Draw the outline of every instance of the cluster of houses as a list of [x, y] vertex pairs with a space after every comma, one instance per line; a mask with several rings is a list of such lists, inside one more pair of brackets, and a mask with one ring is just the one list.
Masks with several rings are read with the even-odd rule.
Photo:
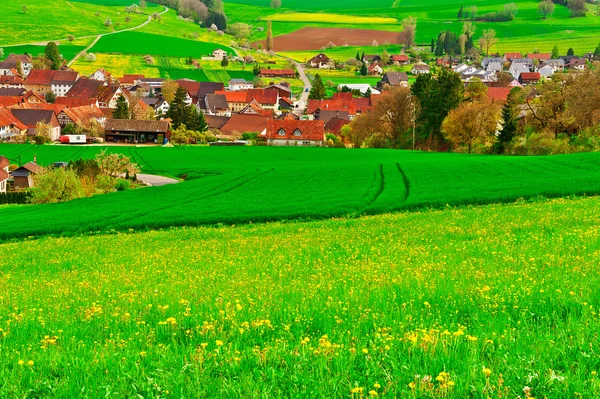
[[3, 156], [0, 156], [0, 194], [5, 193], [9, 190], [9, 180], [12, 184], [12, 190], [18, 191], [19, 190], [29, 188], [33, 186], [33, 176], [41, 171], [43, 169], [34, 162], [30, 162], [18, 167], [11, 171], [9, 168], [11, 164], [9, 159]]

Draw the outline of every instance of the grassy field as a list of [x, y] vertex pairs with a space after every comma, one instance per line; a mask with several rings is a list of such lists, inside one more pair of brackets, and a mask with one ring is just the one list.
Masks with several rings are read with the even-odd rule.
[[[45, 46], [25, 45], [21, 46], [12, 46], [4, 48], [5, 52], [5, 59], [10, 53], [21, 54], [27, 53], [33, 56], [44, 54]], [[84, 49], [87, 46], [79, 45], [72, 45], [67, 43], [59, 45], [58, 48], [60, 53], [64, 59], [69, 60]]]
[[[291, 21], [273, 23], [273, 33], [279, 35], [292, 32], [306, 26], [367, 28], [396, 31], [400, 29], [398, 24], [354, 24], [354, 17], [392, 18], [400, 20], [408, 16], [417, 17], [417, 42], [428, 44], [440, 31], [450, 29], [457, 33], [461, 32], [462, 22], [457, 21], [457, 14], [462, 4], [466, 7], [476, 6], [479, 15], [500, 10], [506, 2], [499, 0], [476, 0], [471, 2], [431, 0], [426, 1], [408, 0], [379, 2], [375, 4], [367, 2], [309, 1], [292, 0], [284, 2], [282, 9], [274, 10], [268, 7], [268, 1], [230, 0], [225, 3], [227, 12], [232, 22], [242, 21], [258, 26], [264, 26], [264, 22], [258, 20], [265, 15], [304, 12], [313, 13], [317, 19], [320, 13], [333, 13], [341, 15], [336, 24], [306, 21], [295, 22]], [[536, 49], [549, 53], [556, 43], [564, 54], [570, 46], [578, 53], [593, 51], [600, 40], [598, 36], [600, 17], [595, 15], [596, 7], [589, 4], [590, 13], [584, 18], [570, 18], [569, 12], [565, 7], [557, 5], [554, 14], [546, 20], [542, 20], [537, 13], [537, 2], [526, 0], [517, 0], [518, 13], [515, 21], [500, 23], [476, 22], [475, 41], [479, 38], [484, 29], [495, 29], [499, 41], [492, 51], [516, 51], [531, 52]], [[257, 32], [253, 40], [264, 39], [264, 32]]]
[[211, 55], [215, 49], [223, 49], [229, 53], [234, 54], [233, 50], [226, 46], [218, 44], [171, 37], [167, 37], [142, 32], [130, 31], [102, 37], [90, 50], [90, 52], [107, 53], [117, 53], [141, 55], [149, 54], [153, 55], [177, 57], [187, 57], [191, 56], [197, 58]]
[[[0, 368], [2, 397], [124, 397], [368, 398], [571, 398], [594, 399], [600, 396], [598, 341], [600, 300], [598, 258], [600, 251], [599, 198], [593, 198], [418, 212], [353, 219], [211, 228], [183, 228], [170, 230], [67, 238], [46, 238], [0, 245], [2, 260], [0, 267]], [[190, 207], [181, 202], [165, 202], [165, 207], [180, 207], [195, 213], [211, 204]], [[147, 201], [149, 209], [161, 206]]]
[[[342, 23], [347, 19], [346, 15], [323, 13], [288, 13], [274, 14], [262, 17], [263, 20], [270, 20], [273, 22], [297, 22], [306, 23], [306, 22], [335, 24]], [[363, 25], [361, 24], [370, 25], [388, 25], [398, 23], [398, 21], [392, 18], [380, 17], [356, 16], [352, 18], [352, 24]]]
[[[110, 151], [124, 152], [141, 165], [143, 172], [177, 177], [187, 175], [187, 181], [177, 185], [121, 192], [57, 204], [0, 208], [0, 239], [51, 234], [73, 234], [94, 231], [141, 229], [188, 225], [229, 224], [295, 219], [340, 217], [433, 207], [515, 201], [520, 198], [600, 193], [600, 154], [581, 154], [547, 157], [495, 157], [380, 150], [364, 150], [250, 147], [246, 148], [221, 148], [193, 147], [161, 148], [109, 147]], [[22, 163], [32, 159], [35, 155], [41, 164], [94, 156], [102, 147], [73, 147], [18, 145], [0, 145], [0, 152], [14, 160], [20, 155]]]
[[[66, 39], [69, 34], [76, 37], [101, 34], [138, 25], [146, 21], [148, 15], [142, 14], [131, 14], [131, 22], [125, 23], [126, 14], [124, 5], [130, 5], [136, 1], [132, 0], [125, 2], [118, 0], [99, 0], [80, 2], [61, 0], [54, 0], [50, 2], [43, 0], [31, 0], [13, 1], [3, 1], [2, 8], [3, 17], [0, 21], [0, 46], [15, 44], [33, 43], [54, 40]], [[157, 6], [149, 3], [147, 14], [160, 9]], [[113, 21], [113, 27], [106, 27], [104, 23], [108, 17]], [[22, 13], [22, 5], [27, 6], [27, 13]], [[118, 22], [119, 26], [115, 26]]]

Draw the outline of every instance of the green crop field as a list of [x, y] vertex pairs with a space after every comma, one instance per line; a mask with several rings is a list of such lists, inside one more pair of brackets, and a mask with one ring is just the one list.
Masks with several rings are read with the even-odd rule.
[[[340, 217], [418, 208], [511, 201], [542, 195], [550, 197], [577, 194], [600, 194], [600, 154], [581, 154], [547, 157], [494, 157], [379, 150], [356, 151], [343, 149], [251, 147], [247, 148], [181, 147], [175, 148], [145, 147], [109, 147], [110, 151], [124, 152], [141, 165], [143, 172], [177, 177], [187, 175], [187, 181], [177, 185], [136, 190], [91, 197], [66, 203], [0, 208], [0, 239], [51, 234], [67, 234], [97, 231], [156, 228], [181, 225], [232, 224], [290, 219]], [[14, 160], [20, 155], [22, 163], [32, 159], [35, 155], [41, 164], [94, 156], [102, 147], [72, 147], [17, 145], [0, 145], [0, 152]]]
[[[126, 23], [125, 5], [130, 5], [136, 1], [132, 0], [126, 2], [114, 0], [99, 0], [79, 2], [63, 0], [18, 0], [2, 1], [2, 17], [0, 21], [0, 47], [5, 45], [33, 43], [51, 40], [65, 40], [69, 34], [77, 37], [102, 34], [139, 25], [147, 20], [148, 14], [131, 14], [132, 22]], [[145, 13], [152, 13], [159, 9], [156, 5], [150, 4]], [[108, 17], [113, 21], [113, 27], [106, 27], [104, 23]], [[28, 7], [25, 14], [22, 10], [22, 4]], [[119, 27], [114, 27], [115, 23], [119, 23]]]
[[130, 31], [102, 37], [90, 50], [90, 52], [136, 54], [142, 55], [147, 54], [152, 55], [178, 57], [198, 57], [210, 55], [216, 49], [220, 48], [232, 54], [234, 53], [232, 49], [226, 46], [218, 44], [158, 35], [141, 32]]
[[[600, 329], [600, 275], [598, 267], [600, 198], [589, 198], [418, 212], [353, 219], [211, 228], [181, 228], [169, 230], [66, 238], [44, 238], [0, 245], [0, 357], [0, 397], [225, 398], [456, 398], [599, 398], [600, 387], [597, 333]], [[183, 195], [177, 201], [153, 202], [150, 195], [138, 212], [177, 208], [190, 215], [214, 207], [212, 202], [191, 205]], [[283, 203], [281, 198], [261, 197], [262, 208], [279, 209]], [[126, 217], [126, 199], [111, 198], [111, 206]], [[250, 206], [241, 196], [238, 206], [227, 208], [227, 213]], [[80, 207], [71, 208], [72, 218], [86, 218]]]

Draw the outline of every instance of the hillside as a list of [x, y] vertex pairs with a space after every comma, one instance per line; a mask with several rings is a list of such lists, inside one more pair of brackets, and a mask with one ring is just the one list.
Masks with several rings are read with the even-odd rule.
[[[0, 208], [0, 238], [4, 239], [51, 234], [66, 235], [96, 231], [160, 228], [185, 225], [234, 224], [295, 219], [341, 217], [429, 207], [507, 202], [539, 196], [555, 197], [577, 194], [600, 194], [600, 154], [596, 153], [541, 157], [498, 157], [382, 150], [348, 150], [317, 148], [270, 148], [266, 147], [228, 148], [185, 147], [161, 148], [109, 147], [109, 151], [124, 152], [141, 165], [143, 172], [178, 177], [185, 175], [187, 181], [177, 185], [136, 190], [97, 196], [65, 203], [30, 206], [12, 206]], [[39, 164], [96, 156], [102, 147], [65, 147], [21, 145], [0, 146], [0, 152], [14, 160], [21, 156], [21, 162], [32, 160], [35, 154]]]
[[[531, 397], [595, 399], [600, 396], [596, 335], [600, 327], [598, 308], [600, 304], [598, 263], [600, 198], [419, 212], [344, 220], [213, 228], [193, 228], [69, 238], [45, 238], [1, 245], [0, 342], [3, 349], [0, 373], [10, 383], [0, 384], [0, 397], [13, 397], [97, 397], [220, 397], [351, 398], [379, 397], [460, 398], [474, 397], [517, 398], [526, 386]], [[200, 212], [204, 206], [178, 205], [188, 213]], [[262, 206], [277, 207], [272, 197]], [[149, 202], [144, 210], [157, 207]], [[124, 202], [113, 201], [116, 209]], [[73, 209], [73, 217], [83, 217]]]

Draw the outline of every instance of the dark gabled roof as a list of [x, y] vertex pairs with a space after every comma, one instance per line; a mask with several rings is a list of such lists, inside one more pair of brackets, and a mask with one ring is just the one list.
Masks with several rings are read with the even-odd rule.
[[14, 177], [16, 171], [18, 176], [20, 171], [21, 172], [26, 172], [22, 174], [19, 175], [24, 176], [28, 176], [30, 172], [31, 173], [39, 173], [43, 168], [35, 163], [33, 162], [28, 162], [11, 173]]
[[218, 110], [229, 109], [227, 98], [226, 99], [225, 95], [219, 94], [208, 94], [207, 93], [205, 102], [206, 100], [207, 109], [214, 111]]
[[20, 122], [29, 127], [35, 127], [38, 122], [51, 123], [54, 115], [54, 111], [50, 110], [30, 109], [13, 109], [12, 113]]
[[22, 96], [27, 92], [24, 88], [0, 88], [0, 96], [4, 97], [5, 96], [13, 97]]
[[210, 82], [201, 82], [198, 90], [197, 97], [202, 98], [203, 98], [208, 94], [213, 94], [218, 91], [223, 91], [224, 89], [224, 84], [222, 83]]
[[220, 130], [230, 119], [230, 117], [226, 116], [209, 115], [205, 115], [205, 119], [210, 129], [211, 128]]
[[349, 115], [348, 111], [334, 110], [321, 110], [318, 115], [319, 116], [318, 120], [322, 120], [324, 123], [328, 123], [331, 119], [336, 117], [342, 119], [349, 120]]
[[263, 116], [255, 115], [233, 114], [227, 123], [220, 129], [221, 133], [226, 135], [230, 135], [234, 132], [244, 133], [247, 132], [262, 132], [266, 127], [267, 122], [268, 118]]
[[342, 127], [350, 123], [350, 121], [346, 119], [343, 119], [338, 117], [334, 117], [329, 120], [325, 125], [324, 130], [327, 133], [331, 133], [336, 135], [340, 135]]
[[388, 72], [383, 75], [382, 81], [386, 82], [392, 86], [398, 85], [402, 82], [408, 82], [408, 77], [407, 73], [403, 72]]
[[113, 119], [106, 120], [105, 131], [132, 132], [149, 132], [166, 133], [169, 128], [169, 123], [166, 121], [144, 120]]
[[152, 107], [156, 107], [156, 106], [161, 98], [157, 97], [145, 97], [141, 99], [145, 104]]

